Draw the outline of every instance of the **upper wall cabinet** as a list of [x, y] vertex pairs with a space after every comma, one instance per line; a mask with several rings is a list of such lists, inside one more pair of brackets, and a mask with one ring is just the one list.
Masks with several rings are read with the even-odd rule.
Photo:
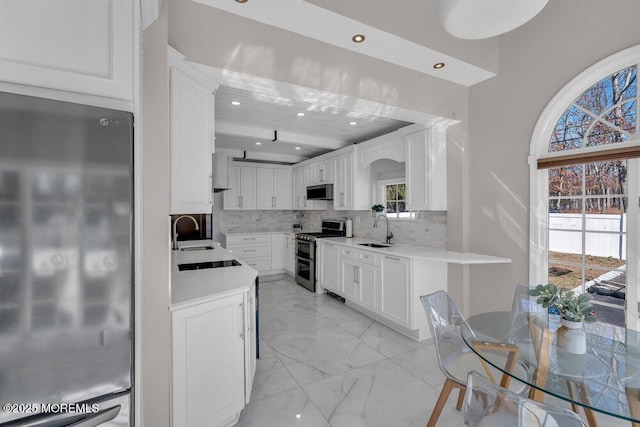
[[198, 74], [186, 63], [178, 52], [169, 47], [170, 78], [170, 214], [197, 213], [211, 213], [213, 198], [213, 184], [212, 157], [214, 150], [214, 93], [217, 88], [217, 84]]
[[446, 132], [444, 128], [436, 127], [406, 136], [406, 168], [407, 210], [419, 210], [438, 211], [447, 209], [446, 160]]
[[289, 166], [262, 164], [247, 162], [237, 162], [230, 159], [228, 185], [230, 189], [223, 193], [223, 210], [287, 210], [292, 209], [292, 172]]
[[125, 101], [132, 107], [133, 98], [134, 42], [134, 3], [129, 0], [106, 0], [98, 1], [76, 0], [55, 1], [47, 0], [2, 0], [0, 4], [0, 80], [7, 82], [112, 98]]

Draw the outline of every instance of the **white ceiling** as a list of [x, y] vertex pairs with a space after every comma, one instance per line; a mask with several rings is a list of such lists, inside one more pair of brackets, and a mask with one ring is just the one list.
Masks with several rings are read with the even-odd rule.
[[[311, 38], [361, 54], [369, 56], [425, 74], [466, 86], [470, 86], [495, 76], [494, 72], [424, 45], [360, 21], [306, 1], [298, 0], [269, 0], [249, 1], [245, 3], [229, 0], [193, 0], [195, 1], [255, 21], [285, 30], [296, 35]], [[362, 43], [353, 43], [352, 36], [356, 34], [364, 34], [367, 39]], [[443, 68], [434, 70], [434, 64], [441, 62], [447, 65]]]
[[[410, 124], [409, 122], [331, 106], [312, 103], [286, 97], [254, 92], [247, 90], [220, 85], [215, 97], [216, 133], [216, 146], [223, 148], [307, 157], [312, 157], [333, 149], [368, 140], [394, 131]], [[275, 136], [274, 131], [278, 131], [278, 141], [272, 142]], [[240, 105], [232, 105], [232, 101], [240, 102]], [[298, 117], [297, 113], [305, 113]]]

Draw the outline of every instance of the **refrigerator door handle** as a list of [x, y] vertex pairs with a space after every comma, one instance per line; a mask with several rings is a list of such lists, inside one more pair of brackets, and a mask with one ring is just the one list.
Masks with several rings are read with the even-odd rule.
[[20, 422], [22, 420], [15, 420], [18, 422], [17, 426], [22, 427], [97, 427], [116, 418], [121, 409], [121, 405], [117, 405], [110, 408], [93, 413], [81, 414], [69, 414], [65, 416], [55, 416], [48, 418], [44, 418], [36, 415], [32, 421]]
[[113, 420], [117, 416], [121, 409], [120, 404], [111, 408], [92, 414], [90, 414], [86, 417], [74, 423], [69, 425], [69, 427], [96, 427], [109, 421]]

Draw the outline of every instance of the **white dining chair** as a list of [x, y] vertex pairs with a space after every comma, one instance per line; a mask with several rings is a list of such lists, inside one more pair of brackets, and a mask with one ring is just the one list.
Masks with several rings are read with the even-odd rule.
[[470, 427], [587, 427], [579, 416], [570, 410], [547, 404], [532, 401], [497, 385], [482, 375], [476, 372], [470, 372], [467, 377], [466, 390], [463, 405], [464, 423]]
[[[494, 378], [501, 378], [502, 372], [481, 362], [479, 357], [469, 348], [462, 338], [460, 327], [467, 322], [454, 302], [445, 291], [438, 291], [431, 294], [420, 297], [426, 313], [434, 344], [440, 369], [445, 376], [446, 380], [426, 427], [434, 427], [446, 402], [449, 395], [454, 388], [459, 389], [457, 408], [459, 411], [462, 407], [468, 372], [481, 370]], [[514, 380], [510, 380], [509, 389], [516, 393], [524, 393], [528, 391], [528, 387], [524, 383]], [[515, 364], [516, 376], [524, 377], [528, 375], [525, 369], [519, 362]], [[507, 355], [505, 354], [503, 363], [507, 363]], [[503, 358], [500, 354], [495, 358]]]

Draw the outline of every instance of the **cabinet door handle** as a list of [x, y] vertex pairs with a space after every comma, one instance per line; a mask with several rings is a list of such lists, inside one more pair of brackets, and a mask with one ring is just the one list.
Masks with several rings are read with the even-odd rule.
[[244, 252], [254, 252], [257, 250], [253, 249], [245, 249]]
[[272, 207], [276, 207], [276, 196], [273, 196], [272, 199]]
[[324, 169], [320, 169], [320, 182], [324, 182], [325, 178], [324, 171]]
[[324, 243], [325, 246], [335, 246], [332, 244], [328, 243]]
[[388, 256], [385, 256], [385, 258], [393, 260], [400, 261], [400, 258]]
[[345, 204], [344, 192], [341, 192], [340, 195], [340, 205], [342, 208]]
[[243, 240], [247, 241], [251, 241], [257, 239], [254, 237], [252, 238], [243, 238]]
[[304, 207], [307, 207], [307, 196], [303, 196], [304, 203]]
[[356, 267], [354, 271], [355, 279], [354, 278], [355, 283], [359, 283], [360, 270], [361, 269]]
[[296, 206], [299, 207], [300, 207], [300, 196], [297, 196]]

